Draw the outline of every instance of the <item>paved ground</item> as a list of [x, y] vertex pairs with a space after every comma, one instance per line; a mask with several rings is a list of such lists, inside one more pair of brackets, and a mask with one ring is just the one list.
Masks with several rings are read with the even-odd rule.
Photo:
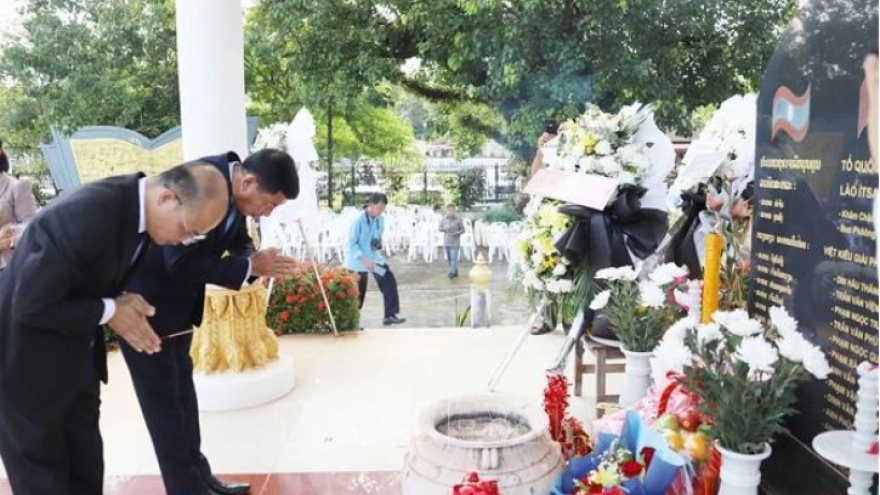
[[[466, 273], [474, 266], [472, 262], [465, 260], [460, 264], [460, 278], [448, 280], [446, 273], [446, 262], [441, 258], [429, 264], [423, 261], [408, 262], [405, 255], [397, 255], [387, 260], [399, 283], [402, 314], [408, 321], [399, 327], [405, 328], [452, 327], [456, 325], [456, 314], [463, 312], [470, 303], [470, 283]], [[527, 299], [520, 289], [507, 279], [507, 262], [496, 262], [489, 265], [493, 272], [492, 293], [492, 325], [524, 325], [530, 316]], [[382, 296], [372, 278], [368, 286], [361, 323], [366, 328], [381, 328], [383, 315]], [[466, 325], [471, 325], [468, 319]]]

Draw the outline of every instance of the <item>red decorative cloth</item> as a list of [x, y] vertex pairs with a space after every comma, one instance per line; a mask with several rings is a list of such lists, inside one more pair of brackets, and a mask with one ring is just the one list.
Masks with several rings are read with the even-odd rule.
[[479, 474], [475, 472], [470, 472], [461, 484], [454, 485], [452, 495], [500, 495], [500, 491], [498, 486], [498, 482], [494, 480], [480, 480]]

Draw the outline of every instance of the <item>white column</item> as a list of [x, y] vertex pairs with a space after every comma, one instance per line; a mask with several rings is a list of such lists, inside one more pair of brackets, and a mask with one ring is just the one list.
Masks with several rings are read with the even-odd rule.
[[241, 0], [176, 0], [176, 14], [178, 66], [184, 160], [188, 160], [232, 150], [244, 157], [247, 153], [247, 127], [245, 110], [243, 16]]

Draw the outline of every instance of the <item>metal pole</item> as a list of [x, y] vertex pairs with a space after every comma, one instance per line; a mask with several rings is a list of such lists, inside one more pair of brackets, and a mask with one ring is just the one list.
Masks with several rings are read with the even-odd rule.
[[531, 330], [536, 324], [539, 318], [543, 317], [544, 312], [547, 307], [549, 302], [546, 298], [542, 298], [540, 303], [534, 314], [530, 318], [526, 327], [518, 339], [515, 345], [505, 357], [491, 377], [488, 386], [490, 392], [494, 392], [496, 386], [502, 375], [506, 370], [513, 358], [529, 335]]
[[423, 201], [427, 203], [428, 201], [428, 174], [427, 169], [426, 167], [422, 174], [423, 176]]
[[585, 312], [582, 308], [578, 313], [567, 335], [566, 341], [563, 345], [558, 354], [556, 361], [547, 371], [554, 373], [563, 373], [567, 363], [568, 356], [577, 343], [583, 336], [582, 330], [586, 330], [584, 324]]
[[328, 129], [328, 206], [332, 211], [334, 206], [333, 199], [334, 194], [333, 187], [333, 107], [332, 98], [328, 100], [328, 119], [327, 123]]
[[338, 337], [339, 335], [328, 297], [322, 281], [320, 275], [317, 264], [315, 260], [314, 254], [309, 243], [303, 227], [301, 221], [297, 219], [297, 224], [315, 273], [316, 279], [320, 289], [330, 319], [331, 325], [334, 335]]
[[357, 168], [357, 162], [352, 161], [351, 170], [351, 186], [350, 190], [351, 194], [351, 205], [357, 205], [356, 196], [357, 176], [356, 172]]
[[494, 170], [494, 197], [495, 201], [499, 201], [499, 190], [500, 192], [499, 185], [499, 165], [495, 163]]

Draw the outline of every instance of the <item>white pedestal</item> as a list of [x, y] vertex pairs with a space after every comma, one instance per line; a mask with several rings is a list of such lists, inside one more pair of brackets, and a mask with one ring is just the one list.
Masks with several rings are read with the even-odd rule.
[[221, 373], [206, 374], [194, 373], [194, 382], [201, 411], [226, 411], [253, 407], [265, 404], [283, 397], [293, 390], [296, 380], [294, 363], [291, 357], [281, 353], [278, 359], [263, 367], [238, 373], [230, 371]]
[[812, 446], [818, 454], [836, 464], [852, 470], [876, 473], [878, 472], [878, 456], [856, 451], [852, 448], [855, 432], [849, 431], [836, 430], [823, 433], [818, 435], [813, 439]]

